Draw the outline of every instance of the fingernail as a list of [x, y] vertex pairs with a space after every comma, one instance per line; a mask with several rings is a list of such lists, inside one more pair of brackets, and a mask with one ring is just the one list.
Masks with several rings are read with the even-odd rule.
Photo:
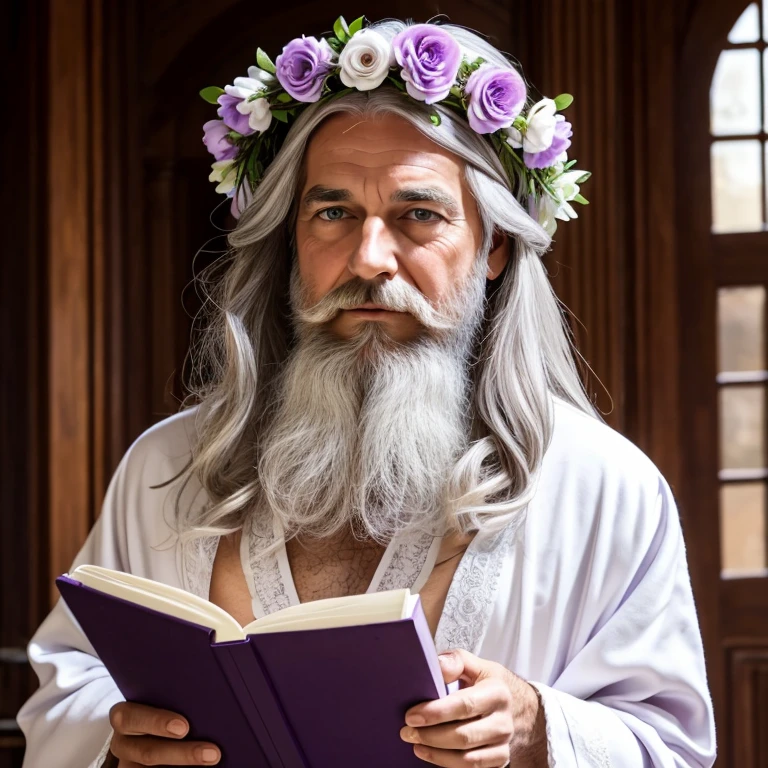
[[218, 762], [219, 758], [219, 754], [217, 750], [209, 747], [202, 748], [201, 754], [203, 762], [208, 763], [214, 763]]
[[406, 718], [406, 724], [410, 726], [423, 726], [426, 721], [424, 717], [415, 713], [414, 715], [408, 715]]
[[405, 741], [412, 743], [418, 743], [419, 739], [417, 730], [414, 728], [406, 727], [401, 730], [401, 738]]
[[182, 721], [178, 719], [175, 719], [170, 721], [167, 725], [167, 730], [171, 733], [178, 736], [182, 736], [186, 734], [187, 730], [186, 724]]

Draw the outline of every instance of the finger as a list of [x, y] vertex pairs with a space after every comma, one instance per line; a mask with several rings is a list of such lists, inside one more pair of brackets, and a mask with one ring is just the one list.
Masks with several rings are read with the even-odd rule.
[[456, 691], [445, 697], [417, 705], [406, 712], [406, 725], [417, 727], [433, 725], [460, 720], [465, 720], [489, 714], [507, 703], [509, 698], [509, 689], [501, 679], [489, 678], [473, 686]]
[[423, 761], [447, 768], [503, 768], [510, 764], [510, 749], [508, 744], [499, 744], [471, 751], [447, 750], [421, 745], [414, 746], [414, 753]]
[[119, 758], [121, 762], [136, 763], [140, 766], [156, 766], [161, 765], [180, 766], [213, 765], [219, 762], [221, 755], [219, 749], [212, 744], [203, 742], [180, 742], [149, 736], [124, 736], [119, 734], [113, 737], [111, 752]]
[[510, 719], [497, 712], [485, 717], [453, 723], [419, 728], [404, 727], [400, 733], [402, 739], [410, 743], [446, 749], [468, 750], [475, 749], [504, 742], [509, 744], [513, 736], [512, 727]]
[[460, 679], [469, 686], [489, 673], [489, 666], [495, 665], [463, 649], [454, 649], [438, 655], [445, 683], [450, 683]]
[[120, 702], [112, 707], [109, 715], [110, 723], [114, 731], [126, 735], [151, 735], [179, 739], [184, 737], [189, 732], [189, 726], [186, 719], [176, 713], [131, 702]]

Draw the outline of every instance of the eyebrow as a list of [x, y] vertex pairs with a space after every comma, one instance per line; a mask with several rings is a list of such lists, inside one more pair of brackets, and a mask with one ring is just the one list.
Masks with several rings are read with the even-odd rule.
[[353, 198], [350, 191], [345, 189], [337, 189], [325, 187], [321, 185], [315, 185], [305, 195], [303, 201], [303, 206], [308, 207], [315, 203], [340, 202], [347, 201]]
[[417, 188], [402, 189], [395, 192], [391, 197], [392, 202], [431, 202], [443, 205], [451, 216], [456, 216], [459, 212], [459, 206], [455, 199], [447, 193], [437, 188], [431, 187]]
[[[456, 216], [459, 212], [459, 205], [451, 195], [435, 187], [425, 187], [421, 188], [410, 188], [398, 190], [391, 195], [391, 202], [431, 202], [443, 205], [451, 216]], [[346, 189], [329, 188], [321, 185], [314, 185], [306, 194], [303, 199], [303, 204], [306, 208], [317, 203], [342, 202], [352, 200], [352, 193]]]

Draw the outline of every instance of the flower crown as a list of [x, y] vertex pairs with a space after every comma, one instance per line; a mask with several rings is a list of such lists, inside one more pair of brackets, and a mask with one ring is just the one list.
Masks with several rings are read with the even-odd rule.
[[[319, 38], [302, 36], [289, 42], [274, 63], [262, 49], [257, 49], [255, 66], [249, 67], [247, 77], [237, 77], [232, 85], [205, 88], [199, 93], [207, 102], [218, 105], [219, 119], [204, 123], [204, 143], [215, 158], [209, 180], [217, 183], [216, 191], [233, 198], [232, 213], [237, 218], [282, 145], [297, 114], [309, 104], [335, 98], [355, 90], [368, 91], [388, 82], [414, 99], [430, 105], [438, 103], [463, 115], [474, 132], [489, 136], [519, 201], [551, 236], [556, 231], [556, 219], [566, 221], [578, 216], [570, 202], [588, 203], [578, 189], [592, 174], [572, 169], [576, 162], [567, 158], [573, 126], [558, 112], [567, 108], [574, 99], [568, 94], [543, 99], [526, 110], [527, 90], [523, 78], [515, 69], [496, 66], [479, 58], [469, 61], [457, 40], [446, 29], [434, 24], [409, 25], [390, 41], [359, 18], [348, 25], [340, 16], [333, 26], [334, 36]], [[440, 125], [439, 113], [431, 113], [432, 124]]]

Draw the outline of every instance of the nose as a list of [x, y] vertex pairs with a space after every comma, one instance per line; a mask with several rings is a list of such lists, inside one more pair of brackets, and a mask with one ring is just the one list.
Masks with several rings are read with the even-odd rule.
[[361, 231], [361, 240], [356, 249], [351, 255], [347, 266], [350, 273], [362, 279], [369, 280], [379, 277], [391, 279], [396, 275], [398, 268], [398, 263], [395, 253], [395, 246], [394, 239], [382, 218], [370, 217], [365, 219]]

